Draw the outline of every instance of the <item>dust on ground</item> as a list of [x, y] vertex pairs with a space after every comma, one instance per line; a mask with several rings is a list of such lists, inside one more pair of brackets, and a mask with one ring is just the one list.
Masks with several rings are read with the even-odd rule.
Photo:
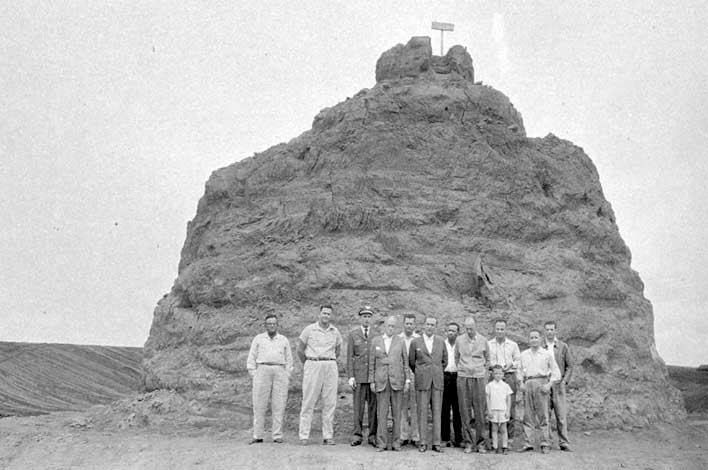
[[547, 456], [536, 452], [522, 454], [514, 452], [507, 456], [492, 454], [463, 454], [461, 449], [449, 448], [442, 454], [427, 452], [422, 454], [409, 445], [401, 452], [376, 452], [372, 446], [349, 447], [349, 436], [336, 436], [337, 446], [322, 446], [319, 433], [313, 434], [309, 446], [299, 446], [297, 435], [289, 431], [283, 444], [274, 444], [267, 438], [263, 444], [248, 445], [249, 431], [245, 429], [224, 429], [163, 426], [159, 429], [134, 427], [107, 429], [94, 428], [87, 420], [85, 412], [64, 412], [32, 417], [0, 419], [0, 469], [16, 469], [122, 469], [266, 469], [412, 469], [536, 469], [559, 468], [565, 469], [708, 469], [708, 421], [705, 416], [693, 416], [687, 424], [679, 426], [664, 425], [630, 431], [606, 430], [571, 433], [574, 453], [567, 453], [554, 449]]

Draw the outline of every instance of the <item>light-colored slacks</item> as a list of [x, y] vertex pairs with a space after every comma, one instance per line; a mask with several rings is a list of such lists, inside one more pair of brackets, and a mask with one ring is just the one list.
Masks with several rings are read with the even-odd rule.
[[302, 402], [299, 427], [299, 439], [309, 439], [312, 417], [317, 400], [321, 397], [322, 407], [322, 439], [333, 439], [333, 422], [337, 396], [338, 370], [336, 361], [315, 361], [307, 360], [304, 365], [304, 372], [302, 390]]
[[541, 433], [540, 442], [541, 447], [549, 446], [550, 437], [549, 432], [549, 394], [542, 391], [541, 387], [548, 383], [548, 379], [531, 379], [526, 381], [525, 385], [524, 412], [523, 425], [525, 437], [525, 445], [533, 447], [534, 435], [536, 429], [540, 429]]
[[284, 366], [276, 365], [261, 365], [256, 368], [253, 378], [252, 398], [253, 404], [253, 438], [262, 440], [264, 433], [265, 415], [269, 400], [271, 403], [272, 425], [272, 435], [273, 439], [282, 438], [282, 424], [285, 407], [287, 399], [289, 378], [288, 374]]
[[403, 393], [400, 419], [401, 429], [400, 439], [403, 440], [420, 441], [419, 429], [417, 415], [417, 402], [416, 391], [414, 387], [414, 378], [412, 376], [409, 390]]

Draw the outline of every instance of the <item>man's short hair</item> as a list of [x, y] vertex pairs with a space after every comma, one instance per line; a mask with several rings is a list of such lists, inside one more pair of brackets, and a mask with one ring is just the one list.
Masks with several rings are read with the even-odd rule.
[[502, 318], [499, 318], [494, 321], [494, 326], [499, 323], [503, 323], [506, 327], [507, 324], [507, 322], [506, 320]]
[[458, 332], [460, 331], [460, 325], [458, 323], [454, 322], [450, 322], [446, 325], [449, 327], [451, 326], [455, 326]]
[[503, 367], [500, 364], [496, 364], [492, 367], [492, 371], [498, 370], [503, 371]]
[[274, 314], [269, 314], [265, 316], [264, 322], [272, 318], [277, 320], [275, 321], [278, 321], [278, 317]]
[[402, 315], [405, 322], [406, 319], [412, 319], [415, 321], [417, 321], [417, 318], [415, 314], [411, 313], [406, 313]]
[[539, 336], [542, 336], [542, 332], [538, 329], [534, 328], [529, 331], [529, 335], [530, 337], [531, 333], [533, 333], [535, 332], [539, 334]]
[[552, 320], [551, 320], [544, 322], [544, 329], [546, 326], [553, 325], [555, 327], [557, 327], [556, 321]]
[[435, 320], [436, 325], [436, 327], [438, 323], [438, 319], [436, 317], [429, 315], [428, 314], [425, 318], [425, 320], [426, 324], [428, 320], [431, 319]]
[[320, 306], [320, 311], [324, 310], [325, 309], [333, 310], [332, 306], [328, 304], [324, 304]]

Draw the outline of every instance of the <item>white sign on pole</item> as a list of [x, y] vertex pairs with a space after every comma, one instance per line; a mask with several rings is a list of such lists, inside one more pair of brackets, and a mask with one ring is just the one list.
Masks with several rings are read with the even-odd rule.
[[450, 23], [436, 22], [432, 22], [432, 30], [440, 30], [440, 34], [441, 38], [440, 43], [440, 55], [443, 56], [443, 37], [444, 31], [454, 31], [454, 24]]

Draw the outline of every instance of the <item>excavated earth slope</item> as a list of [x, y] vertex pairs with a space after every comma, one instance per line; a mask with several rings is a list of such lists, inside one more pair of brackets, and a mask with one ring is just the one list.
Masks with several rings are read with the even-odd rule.
[[[482, 332], [490, 337], [493, 318], [507, 318], [512, 337], [525, 347], [528, 329], [556, 319], [562, 337], [572, 345], [578, 368], [569, 390], [570, 425], [574, 428], [628, 426], [683, 419], [685, 415], [679, 392], [668, 383], [666, 368], [654, 349], [652, 306], [644, 297], [642, 280], [630, 266], [631, 254], [620, 236], [610, 204], [604, 198], [595, 166], [581, 148], [554, 136], [527, 139], [521, 117], [504, 94], [474, 81], [473, 61], [463, 48], [455, 45], [445, 57], [432, 56], [429, 38], [415, 38], [384, 53], [376, 65], [377, 84], [316, 115], [312, 129], [288, 142], [213, 172], [188, 231], [174, 288], [158, 304], [145, 350], [146, 389], [174, 389], [204, 406], [230, 406], [248, 413], [251, 395], [244, 363], [252, 336], [261, 331], [264, 314], [273, 312], [281, 316], [281, 330], [294, 341], [303, 326], [316, 320], [318, 304], [333, 303], [336, 324], [344, 334], [357, 324], [356, 310], [365, 302], [374, 306], [378, 317], [409, 312], [437, 315], [441, 323], [474, 315]], [[302, 381], [299, 363], [290, 387], [296, 393]], [[346, 374], [340, 359], [342, 385]]]

